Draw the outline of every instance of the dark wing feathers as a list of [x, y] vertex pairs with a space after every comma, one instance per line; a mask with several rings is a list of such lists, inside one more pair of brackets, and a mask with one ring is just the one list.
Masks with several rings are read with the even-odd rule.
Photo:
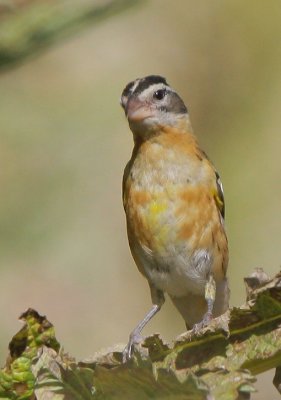
[[215, 172], [216, 176], [217, 191], [217, 195], [215, 197], [216, 202], [221, 214], [224, 220], [225, 218], [225, 204], [224, 197], [223, 186], [219, 175], [217, 171]]

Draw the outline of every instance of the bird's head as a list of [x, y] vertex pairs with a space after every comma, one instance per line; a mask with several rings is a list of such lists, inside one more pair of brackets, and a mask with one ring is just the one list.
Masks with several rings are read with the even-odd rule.
[[137, 79], [127, 84], [121, 96], [121, 106], [123, 107], [131, 129], [135, 137], [144, 140], [152, 136], [164, 127], [173, 127], [184, 126], [190, 128], [189, 118], [187, 109], [183, 101], [177, 93], [171, 88], [163, 77], [156, 75], [152, 75]]

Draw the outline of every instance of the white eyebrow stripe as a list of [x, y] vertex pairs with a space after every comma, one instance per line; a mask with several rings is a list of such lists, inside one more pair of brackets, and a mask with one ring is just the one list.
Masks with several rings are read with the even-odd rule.
[[148, 96], [149, 94], [158, 90], [165, 89], [166, 89], [171, 92], [176, 92], [171, 87], [162, 83], [157, 83], [159, 84], [153, 84], [151, 85], [139, 94], [139, 98], [145, 100]]
[[122, 95], [120, 99], [120, 103], [123, 108], [125, 108], [129, 97], [133, 94], [136, 88], [141, 80], [142, 79], [136, 79], [134, 82], [133, 86], [129, 89], [129, 93], [125, 94], [127, 95]]
[[134, 84], [130, 90], [131, 93], [135, 93], [134, 92], [139, 84], [141, 80], [142, 79], [136, 79], [134, 83]]

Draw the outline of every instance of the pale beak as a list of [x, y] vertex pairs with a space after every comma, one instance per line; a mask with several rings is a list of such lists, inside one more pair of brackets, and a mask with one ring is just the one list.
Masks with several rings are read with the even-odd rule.
[[152, 116], [152, 112], [149, 106], [145, 104], [137, 99], [132, 97], [128, 101], [126, 105], [126, 110], [125, 108], [126, 115], [129, 121], [134, 122], [139, 122], [143, 120]]

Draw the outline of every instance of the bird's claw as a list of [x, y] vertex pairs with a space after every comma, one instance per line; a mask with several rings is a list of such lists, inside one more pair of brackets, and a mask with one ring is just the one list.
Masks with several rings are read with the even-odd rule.
[[138, 333], [132, 332], [130, 335], [128, 343], [123, 351], [122, 355], [122, 359], [123, 363], [125, 363], [129, 361], [132, 357], [135, 347], [135, 345], [139, 344], [143, 339], [141, 335]]
[[193, 328], [192, 329], [192, 333], [196, 335], [198, 335], [200, 331], [208, 325], [212, 319], [213, 318], [212, 313], [208, 312], [207, 311], [203, 318], [199, 323], [194, 324]]

